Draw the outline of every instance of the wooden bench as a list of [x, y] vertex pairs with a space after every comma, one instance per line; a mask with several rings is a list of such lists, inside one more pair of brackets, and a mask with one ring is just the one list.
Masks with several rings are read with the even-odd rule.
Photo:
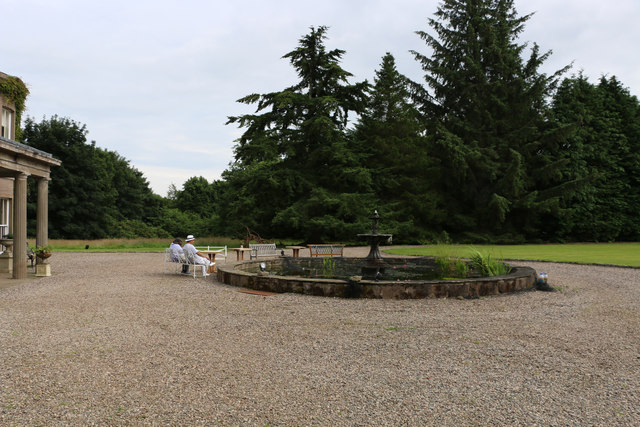
[[249, 248], [251, 249], [250, 255], [250, 259], [251, 259], [263, 256], [264, 257], [271, 257], [281, 255], [277, 248], [275, 243], [270, 243], [268, 244], [249, 244]]
[[312, 245], [307, 245], [310, 251], [310, 256], [312, 257], [327, 256], [331, 257], [336, 256], [343, 257], [344, 245], [332, 244], [310, 244]]

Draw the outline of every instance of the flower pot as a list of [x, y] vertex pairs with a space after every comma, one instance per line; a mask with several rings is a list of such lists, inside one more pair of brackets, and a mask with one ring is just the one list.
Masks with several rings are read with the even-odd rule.
[[6, 252], [8, 253], [12, 252], [13, 243], [13, 239], [3, 238], [0, 239], [0, 244], [4, 246], [6, 248]]

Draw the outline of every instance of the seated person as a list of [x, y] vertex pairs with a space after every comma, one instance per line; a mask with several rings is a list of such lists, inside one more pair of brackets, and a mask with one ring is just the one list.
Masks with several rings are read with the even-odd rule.
[[209, 274], [207, 272], [210, 266], [215, 265], [215, 263], [213, 263], [203, 254], [196, 249], [194, 245], [195, 239], [193, 235], [188, 235], [185, 241], [186, 241], [182, 251], [188, 252], [192, 257], [197, 265], [201, 265], [203, 269], [203, 276], [208, 276]]
[[183, 254], [182, 241], [180, 238], [176, 238], [170, 245], [169, 250], [170, 248], [170, 252], [171, 260], [174, 262], [180, 262], [185, 259], [184, 258]]
[[[183, 252], [182, 243], [183, 245], [182, 239], [176, 238], [171, 244], [169, 248], [170, 252], [171, 260], [174, 262], [178, 262], [182, 263], [186, 262]], [[182, 269], [182, 273], [188, 273], [188, 266], [183, 264]]]

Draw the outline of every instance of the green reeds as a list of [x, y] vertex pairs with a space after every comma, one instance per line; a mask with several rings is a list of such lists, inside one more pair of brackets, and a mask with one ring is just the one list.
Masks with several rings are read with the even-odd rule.
[[469, 267], [467, 261], [457, 255], [444, 252], [442, 252], [435, 257], [435, 262], [438, 266], [442, 278], [466, 278], [469, 272]]
[[488, 253], [483, 253], [474, 248], [470, 248], [471, 254], [470, 258], [473, 266], [482, 277], [490, 277], [504, 275], [509, 273], [511, 269], [509, 266], [500, 259], [495, 259]]

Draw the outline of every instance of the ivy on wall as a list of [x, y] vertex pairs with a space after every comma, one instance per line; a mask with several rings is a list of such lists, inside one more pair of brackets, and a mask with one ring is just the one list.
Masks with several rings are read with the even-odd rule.
[[20, 126], [22, 113], [25, 107], [25, 102], [29, 92], [28, 88], [20, 78], [11, 76], [4, 78], [0, 77], [0, 93], [11, 102], [15, 105], [16, 125], [16, 140], [21, 140], [21, 134], [22, 134]]

